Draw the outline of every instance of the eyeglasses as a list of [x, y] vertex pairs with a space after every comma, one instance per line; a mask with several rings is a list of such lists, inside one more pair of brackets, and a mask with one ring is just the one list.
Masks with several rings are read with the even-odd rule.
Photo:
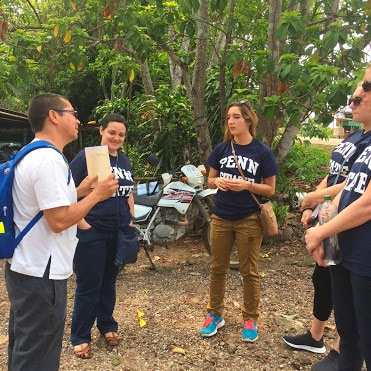
[[350, 106], [353, 102], [354, 106], [359, 106], [363, 100], [363, 98], [359, 96], [355, 96], [357, 97], [351, 98], [348, 100], [348, 106]]
[[367, 92], [371, 91], [371, 81], [364, 81], [362, 84], [362, 89], [365, 91], [363, 92]]
[[59, 109], [53, 109], [54, 111], [59, 112], [65, 112], [72, 113], [75, 117], [76, 119], [78, 116], [78, 112], [75, 110]]

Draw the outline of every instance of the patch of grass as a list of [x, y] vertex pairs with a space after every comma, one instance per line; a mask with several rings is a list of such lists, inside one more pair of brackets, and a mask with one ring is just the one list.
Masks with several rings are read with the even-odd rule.
[[309, 148], [313, 148], [324, 151], [325, 152], [331, 157], [332, 152], [336, 145], [326, 144], [311, 144], [307, 147]]
[[297, 191], [302, 191], [301, 183], [316, 184], [326, 176], [328, 172], [328, 167], [333, 146], [328, 146], [329, 148], [323, 148], [323, 145], [309, 145], [295, 144], [289, 153], [280, 169], [280, 173], [277, 179], [277, 192], [293, 193]]

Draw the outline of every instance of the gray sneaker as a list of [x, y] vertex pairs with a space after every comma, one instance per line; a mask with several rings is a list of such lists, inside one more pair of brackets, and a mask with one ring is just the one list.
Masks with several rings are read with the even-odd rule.
[[336, 350], [332, 349], [331, 349], [327, 356], [325, 357], [321, 360], [317, 362], [312, 366], [311, 371], [338, 371], [338, 362], [339, 354]]

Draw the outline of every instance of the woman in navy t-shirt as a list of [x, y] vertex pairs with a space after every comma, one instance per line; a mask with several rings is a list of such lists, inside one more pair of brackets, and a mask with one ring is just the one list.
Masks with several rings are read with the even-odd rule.
[[[338, 215], [327, 223], [319, 227], [309, 229], [306, 235], [306, 239], [308, 250], [316, 260], [322, 266], [323, 248], [321, 241], [325, 238], [338, 233], [339, 244], [342, 255], [342, 262], [338, 265], [330, 267], [336, 325], [340, 338], [339, 370], [361, 370], [363, 361], [365, 358], [367, 369], [371, 369], [371, 231], [371, 187], [370, 183], [371, 175], [371, 141], [356, 160], [350, 170], [346, 184], [340, 195], [335, 198], [334, 203], [339, 202]], [[364, 124], [364, 131], [368, 133], [371, 129], [371, 92], [367, 92], [357, 89], [350, 102], [354, 120]]]
[[[312, 281], [314, 289], [313, 312], [313, 319], [310, 330], [303, 334], [291, 336], [287, 335], [283, 336], [283, 340], [290, 346], [295, 349], [302, 349], [316, 353], [324, 353], [326, 350], [323, 340], [323, 336], [326, 322], [329, 318], [332, 312], [333, 307], [331, 283], [330, 270], [326, 267], [320, 266], [316, 264], [312, 277]], [[345, 139], [335, 147], [332, 153], [329, 166], [329, 172], [316, 188], [316, 191], [309, 193], [304, 199], [302, 204], [305, 205], [308, 198], [319, 191], [336, 184], [340, 184], [344, 182], [348, 175], [351, 167], [356, 159], [369, 143], [371, 138], [371, 132], [364, 132], [364, 130], [357, 130]], [[318, 362], [318, 368], [322, 363], [330, 362], [337, 363], [339, 350], [340, 338], [338, 337], [329, 354], [322, 360]], [[307, 229], [310, 225], [310, 221], [315, 205], [310, 208], [304, 208], [301, 221]]]
[[[262, 230], [258, 215], [259, 207], [252, 197], [250, 192], [255, 194], [260, 201], [262, 197], [270, 197], [274, 194], [278, 169], [271, 149], [254, 138], [258, 119], [256, 114], [248, 101], [232, 103], [228, 108], [225, 129], [224, 142], [218, 144], [209, 156], [207, 163], [210, 167], [208, 182], [209, 188], [218, 188], [211, 220], [211, 274], [210, 293], [208, 307], [208, 315], [200, 332], [202, 336], [208, 337], [216, 334], [217, 330], [225, 324], [222, 315], [224, 307], [223, 303], [226, 280], [233, 244], [236, 243], [239, 260], [240, 272], [243, 278], [244, 296], [242, 340], [250, 342], [257, 340], [258, 336], [257, 325], [260, 294], [260, 278], [258, 270], [258, 261], [262, 237]], [[234, 146], [238, 163], [247, 180], [243, 179], [235, 163], [231, 145], [232, 140]]]
[[[100, 129], [101, 139], [101, 145], [108, 145], [111, 168], [119, 182], [118, 191], [110, 198], [97, 204], [78, 225], [78, 234], [79, 242], [77, 246], [74, 261], [74, 265], [76, 276], [76, 287], [75, 300], [71, 328], [71, 341], [74, 347], [75, 355], [80, 358], [91, 358], [91, 330], [96, 319], [98, 329], [108, 345], [114, 346], [119, 344], [118, 325], [113, 316], [116, 298], [116, 279], [119, 269], [114, 264], [116, 248], [117, 231], [131, 225], [134, 212], [134, 202], [132, 191], [134, 183], [132, 170], [128, 159], [121, 151], [127, 129], [127, 125], [121, 115], [115, 114], [109, 114], [102, 120]], [[87, 167], [84, 149], [75, 158], [70, 165], [76, 188], [87, 175]]]

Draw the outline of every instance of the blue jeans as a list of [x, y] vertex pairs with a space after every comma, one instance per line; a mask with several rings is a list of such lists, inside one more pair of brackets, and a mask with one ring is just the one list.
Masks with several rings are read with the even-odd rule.
[[6, 262], [5, 276], [10, 303], [8, 359], [8, 371], [57, 371], [59, 367], [66, 313], [67, 291], [67, 279], [61, 280], [55, 280], [49, 279], [50, 261], [43, 277], [35, 277], [21, 274], [10, 270], [10, 265]]
[[362, 369], [363, 360], [365, 358], [367, 369], [371, 371], [371, 277], [361, 276], [351, 272], [341, 265], [330, 266], [335, 318], [337, 329], [341, 339], [340, 344], [339, 371], [356, 371]]
[[117, 332], [118, 325], [113, 316], [116, 299], [116, 277], [120, 269], [113, 264], [116, 248], [116, 244], [117, 232], [105, 231], [100, 230], [93, 228], [85, 230], [78, 229], [77, 236], [79, 239], [74, 259], [74, 266], [76, 277], [76, 286], [74, 307], [71, 328], [71, 342], [74, 346], [84, 343], [90, 343], [91, 339], [91, 330], [96, 319], [98, 329], [102, 335], [108, 332]]

